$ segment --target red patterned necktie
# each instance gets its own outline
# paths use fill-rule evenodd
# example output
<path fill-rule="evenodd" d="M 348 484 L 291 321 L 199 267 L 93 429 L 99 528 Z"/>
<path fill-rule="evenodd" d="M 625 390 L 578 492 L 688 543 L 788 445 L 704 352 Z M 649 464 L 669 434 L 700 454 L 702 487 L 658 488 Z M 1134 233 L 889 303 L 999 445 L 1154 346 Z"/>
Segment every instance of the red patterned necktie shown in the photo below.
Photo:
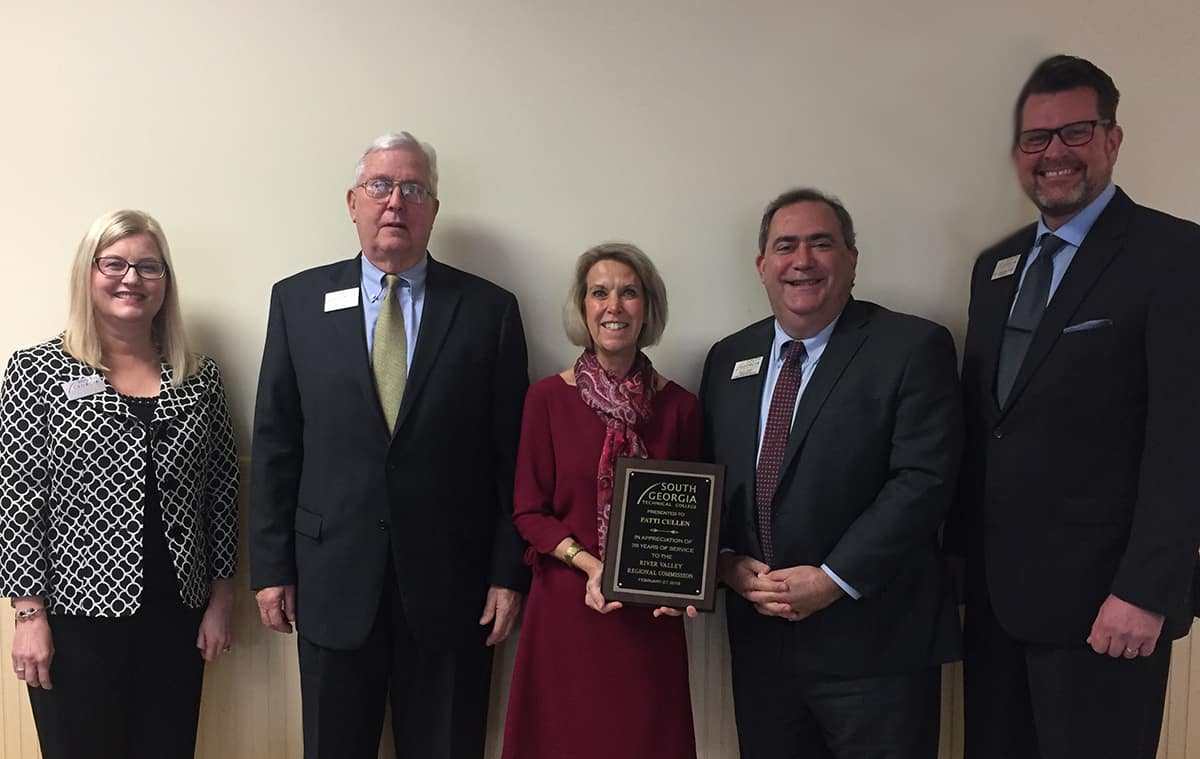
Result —
<path fill-rule="evenodd" d="M 791 425 L 800 384 L 802 368 L 807 353 L 801 341 L 790 341 L 782 346 L 786 353 L 783 365 L 774 386 L 758 459 L 755 486 L 755 498 L 759 536 L 765 564 L 773 565 L 772 514 L 772 504 L 780 476 L 780 470 Z"/>

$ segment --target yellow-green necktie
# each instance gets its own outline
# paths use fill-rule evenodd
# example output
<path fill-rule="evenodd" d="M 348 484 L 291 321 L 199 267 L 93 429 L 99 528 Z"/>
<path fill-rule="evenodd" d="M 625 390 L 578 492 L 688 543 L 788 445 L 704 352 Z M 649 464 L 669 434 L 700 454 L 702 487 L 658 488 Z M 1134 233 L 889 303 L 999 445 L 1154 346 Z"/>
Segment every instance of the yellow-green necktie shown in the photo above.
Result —
<path fill-rule="evenodd" d="M 397 274 L 386 274 L 384 298 L 374 330 L 372 358 L 372 367 L 380 402 L 389 430 L 394 428 L 404 391 L 407 377 L 407 342 L 403 312 L 396 292 L 402 280 Z"/>

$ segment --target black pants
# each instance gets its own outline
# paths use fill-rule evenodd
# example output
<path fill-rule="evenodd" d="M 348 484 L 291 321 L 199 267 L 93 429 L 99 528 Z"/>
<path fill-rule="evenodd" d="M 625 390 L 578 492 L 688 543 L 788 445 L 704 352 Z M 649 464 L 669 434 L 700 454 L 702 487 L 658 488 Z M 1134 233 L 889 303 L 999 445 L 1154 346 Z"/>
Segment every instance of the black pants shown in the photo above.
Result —
<path fill-rule="evenodd" d="M 965 634 L 965 759 L 1095 759 L 1102 756 L 1117 759 L 1154 759 L 1159 739 L 1172 642 L 1160 640 L 1153 655 L 1130 660 L 1097 654 L 1083 642 L 1074 646 L 1056 646 L 1024 642 L 1011 638 L 996 621 L 984 600 L 969 606 Z"/>
<path fill-rule="evenodd" d="M 486 736 L 486 716 L 492 668 L 492 650 L 482 644 L 454 649 L 435 649 L 417 643 L 410 634 L 394 581 L 387 581 L 375 621 L 364 646 L 349 651 L 322 647 L 300 635 L 298 645 L 302 698 L 304 753 L 306 759 L 375 759 L 378 755 L 386 695 L 390 696 L 397 759 L 482 759 Z"/>
<path fill-rule="evenodd" d="M 941 667 L 933 666 L 908 674 L 846 679 L 811 673 L 790 672 L 784 667 L 768 672 L 748 672 L 734 664 L 733 687 L 741 759 L 936 759 L 940 729 Z"/>
<path fill-rule="evenodd" d="M 203 611 L 191 609 L 177 603 L 146 606 L 129 618 L 105 618 L 51 615 L 49 619 L 55 651 L 50 670 L 53 689 L 28 688 L 43 759 L 189 759 L 194 756 L 204 662 L 195 644 Z"/>

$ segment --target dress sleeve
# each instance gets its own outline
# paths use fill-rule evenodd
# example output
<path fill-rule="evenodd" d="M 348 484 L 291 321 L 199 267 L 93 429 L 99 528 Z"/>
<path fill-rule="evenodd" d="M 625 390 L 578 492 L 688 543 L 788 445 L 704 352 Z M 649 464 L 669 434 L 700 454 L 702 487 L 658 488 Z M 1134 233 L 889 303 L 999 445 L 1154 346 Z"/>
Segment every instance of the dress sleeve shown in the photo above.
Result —
<path fill-rule="evenodd" d="M 537 384 L 529 390 L 524 408 L 515 474 L 513 517 L 516 528 L 538 553 L 549 554 L 565 538 L 572 533 L 554 513 L 553 500 L 555 490 L 556 466 L 549 402 L 544 384 Z"/>
<path fill-rule="evenodd" d="M 45 596 L 49 590 L 47 577 L 48 559 L 46 552 L 50 480 L 48 416 L 48 400 L 35 378 L 46 371 L 31 354 L 19 351 L 11 359 L 6 370 L 0 402 L 0 597 Z"/>
<path fill-rule="evenodd" d="M 682 394 L 683 400 L 680 407 L 676 458 L 692 462 L 701 460 L 703 439 L 703 426 L 701 408 L 698 398 L 685 390 Z"/>

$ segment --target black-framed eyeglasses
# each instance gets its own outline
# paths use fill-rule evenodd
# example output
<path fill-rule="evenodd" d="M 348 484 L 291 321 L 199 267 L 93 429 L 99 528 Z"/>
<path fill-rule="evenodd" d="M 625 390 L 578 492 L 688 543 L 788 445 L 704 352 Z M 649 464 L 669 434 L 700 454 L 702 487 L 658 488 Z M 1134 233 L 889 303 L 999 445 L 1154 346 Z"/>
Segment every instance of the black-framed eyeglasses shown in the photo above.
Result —
<path fill-rule="evenodd" d="M 140 278 L 148 280 L 161 280 L 167 275 L 167 266 L 163 261 L 155 259 L 148 259 L 132 263 L 122 258 L 114 256 L 101 256 L 93 259 L 96 267 L 101 274 L 107 277 L 117 279 L 123 278 L 130 268 L 134 269 Z"/>
<path fill-rule="evenodd" d="M 1030 154 L 1042 152 L 1048 148 L 1056 134 L 1063 144 L 1070 147 L 1077 147 L 1087 144 L 1093 139 L 1096 126 L 1108 127 L 1113 124 L 1113 120 L 1101 119 L 1094 119 L 1070 123 L 1055 129 L 1032 129 L 1023 131 L 1018 135 L 1017 144 L 1022 152 Z"/>
<path fill-rule="evenodd" d="M 371 199 L 382 200 L 390 197 L 394 189 L 398 187 L 402 198 L 406 203 L 423 204 L 431 197 L 431 192 L 421 184 L 414 182 L 401 182 L 388 178 L 381 177 L 368 180 L 356 186 L 362 188 Z"/>

